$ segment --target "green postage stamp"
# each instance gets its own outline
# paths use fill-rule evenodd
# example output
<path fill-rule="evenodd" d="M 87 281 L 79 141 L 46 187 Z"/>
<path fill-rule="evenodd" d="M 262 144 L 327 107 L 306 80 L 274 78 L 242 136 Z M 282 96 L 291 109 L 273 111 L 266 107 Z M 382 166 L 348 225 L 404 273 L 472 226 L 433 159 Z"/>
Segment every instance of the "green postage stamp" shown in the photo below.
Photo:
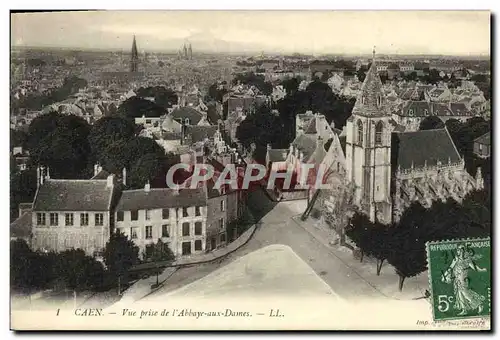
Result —
<path fill-rule="evenodd" d="M 480 317 L 490 315 L 491 291 L 491 250 L 489 237 L 482 239 L 448 240 L 447 241 L 427 242 L 427 255 L 433 314 L 435 320 L 445 320 Z"/>

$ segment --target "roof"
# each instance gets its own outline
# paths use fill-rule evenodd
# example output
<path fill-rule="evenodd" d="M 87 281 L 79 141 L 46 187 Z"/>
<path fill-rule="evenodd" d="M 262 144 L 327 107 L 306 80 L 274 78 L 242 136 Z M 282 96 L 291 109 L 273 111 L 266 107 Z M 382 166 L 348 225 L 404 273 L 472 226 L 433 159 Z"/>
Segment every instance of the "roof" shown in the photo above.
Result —
<path fill-rule="evenodd" d="M 292 143 L 292 145 L 297 148 L 300 152 L 303 152 L 305 160 L 306 159 L 307 159 L 312 155 L 316 148 L 316 142 L 317 138 L 316 135 L 302 134 L 301 133 Z"/>
<path fill-rule="evenodd" d="M 452 110 L 453 115 L 460 116 L 467 116 L 472 115 L 464 103 L 451 103 L 450 106 L 451 112 Z"/>
<path fill-rule="evenodd" d="M 182 108 L 177 108 L 172 111 L 169 115 L 171 118 L 176 119 L 189 119 L 189 125 L 197 125 L 202 118 L 203 118 L 203 114 L 195 109 L 190 107 L 180 107 Z"/>
<path fill-rule="evenodd" d="M 145 191 L 144 189 L 132 190 L 127 190 L 123 191 L 116 209 L 118 211 L 125 211 L 145 209 L 171 208 L 197 206 L 204 206 L 207 204 L 205 192 L 203 188 L 191 189 L 180 189 L 177 194 L 174 189 L 164 188 L 151 188 L 149 192 Z"/>
<path fill-rule="evenodd" d="M 23 238 L 23 239 L 31 237 L 32 227 L 32 212 L 30 211 L 25 212 L 18 218 L 10 224 L 10 229 L 11 237 L 18 238 Z"/>
<path fill-rule="evenodd" d="M 186 130 L 186 134 L 190 134 L 192 143 L 203 141 L 206 139 L 210 139 L 213 138 L 214 134 L 215 134 L 218 128 L 217 126 L 188 126 Z"/>
<path fill-rule="evenodd" d="M 376 64 L 375 59 L 367 73 L 357 98 L 353 109 L 351 114 L 369 115 L 374 116 L 372 115 L 378 116 L 385 113 L 384 110 L 384 106 L 378 104 L 379 98 L 383 98 L 382 94 L 382 90 L 383 86 L 379 75 L 377 71 Z"/>
<path fill-rule="evenodd" d="M 270 149 L 269 151 L 268 149 L 269 161 L 272 162 L 282 162 L 286 160 L 288 153 L 289 150 L 287 149 Z"/>
<path fill-rule="evenodd" d="M 474 140 L 474 142 L 485 145 L 491 145 L 490 132 L 488 132 Z"/>
<path fill-rule="evenodd" d="M 97 180 L 93 179 L 87 180 L 61 180 L 47 179 L 40 187 L 36 194 L 33 209 L 35 211 L 108 211 L 110 207 L 113 190 L 107 187 L 107 180 Z"/>
<path fill-rule="evenodd" d="M 447 165 L 449 161 L 453 164 L 459 163 L 461 158 L 446 128 L 441 129 L 424 130 L 413 132 L 394 133 L 392 136 L 393 139 L 392 144 L 392 165 L 395 169 L 399 167 L 404 170 L 414 167 L 419 168 L 425 165 L 430 166 L 437 166 L 439 161 L 442 165 Z"/>
<path fill-rule="evenodd" d="M 110 173 L 103 169 L 97 173 L 92 179 L 97 180 L 103 180 L 107 179 L 110 174 Z"/>

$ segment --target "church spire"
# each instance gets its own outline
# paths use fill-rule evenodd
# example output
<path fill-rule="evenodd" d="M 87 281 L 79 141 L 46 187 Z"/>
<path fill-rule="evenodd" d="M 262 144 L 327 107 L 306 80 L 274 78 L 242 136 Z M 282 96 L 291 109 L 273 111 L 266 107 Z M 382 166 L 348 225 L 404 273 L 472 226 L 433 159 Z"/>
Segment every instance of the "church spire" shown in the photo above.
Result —
<path fill-rule="evenodd" d="M 138 70 L 138 61 L 139 63 L 138 53 L 135 34 L 133 37 L 132 49 L 131 52 L 131 57 L 130 72 L 137 72 Z"/>
<path fill-rule="evenodd" d="M 354 106 L 352 113 L 367 116 L 380 116 L 386 114 L 383 109 L 383 98 L 382 87 L 383 87 L 377 68 L 375 61 L 375 45 L 372 52 L 373 56 L 371 66 L 367 72 Z"/>

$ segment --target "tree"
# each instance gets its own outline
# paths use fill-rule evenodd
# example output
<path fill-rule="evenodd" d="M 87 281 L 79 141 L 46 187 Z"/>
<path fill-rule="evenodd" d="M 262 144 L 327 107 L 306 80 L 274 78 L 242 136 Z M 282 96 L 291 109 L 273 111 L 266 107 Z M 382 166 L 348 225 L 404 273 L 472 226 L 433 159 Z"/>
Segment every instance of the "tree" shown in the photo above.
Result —
<path fill-rule="evenodd" d="M 74 115 L 63 115 L 52 112 L 35 118 L 29 126 L 27 144 L 30 154 L 33 163 L 48 166 L 53 177 L 60 178 L 87 178 L 91 169 L 90 162 L 91 149 L 88 139 L 90 128 L 89 124 L 83 119 Z"/>
<path fill-rule="evenodd" d="M 88 138 L 96 159 L 100 160 L 103 156 L 103 154 L 112 143 L 121 140 L 130 140 L 134 135 L 135 129 L 135 125 L 128 120 L 118 117 L 107 116 L 100 119 L 92 125 Z"/>
<path fill-rule="evenodd" d="M 166 261 L 168 262 L 172 262 L 175 260 L 175 256 L 168 244 L 169 243 L 164 242 L 159 238 L 156 244 L 151 244 L 146 246 L 145 253 L 145 258 L 150 261 L 157 263 L 161 261 L 162 262 Z M 160 269 L 158 266 L 156 269 L 156 285 L 158 286 L 159 282 L 158 277 L 160 273 Z"/>
<path fill-rule="evenodd" d="M 23 131 L 19 130 L 10 129 L 10 144 L 11 148 L 14 147 L 20 146 L 24 148 L 26 143 L 27 137 L 27 133 Z"/>
<path fill-rule="evenodd" d="M 247 150 L 253 144 L 257 145 L 254 157 L 261 161 L 265 158 L 265 153 L 267 144 L 271 144 L 277 147 L 285 147 L 281 134 L 283 130 L 283 124 L 280 117 L 271 114 L 269 107 L 263 106 L 253 115 L 249 116 L 238 126 L 236 134 L 239 141 Z"/>
<path fill-rule="evenodd" d="M 435 116 L 428 116 L 422 120 L 419 127 L 419 130 L 423 130 L 440 129 L 444 127 L 445 125 L 441 119 L 439 117 Z"/>
<path fill-rule="evenodd" d="M 286 79 L 282 81 L 282 85 L 284 88 L 287 94 L 287 95 L 292 96 L 298 91 L 298 86 L 299 88 L 300 83 L 299 79 L 297 77 L 293 77 L 293 78 Z"/>
<path fill-rule="evenodd" d="M 109 272 L 118 277 L 120 287 L 120 278 L 126 274 L 129 269 L 139 261 L 138 255 L 139 253 L 139 248 L 135 245 L 133 241 L 128 239 L 122 232 L 115 232 L 111 234 L 110 239 L 106 244 L 103 257 L 106 265 Z"/>
<path fill-rule="evenodd" d="M 57 257 L 57 267 L 58 277 L 64 281 L 66 287 L 74 291 L 76 297 L 76 292 L 94 288 L 98 286 L 104 272 L 102 264 L 94 259 L 93 257 L 87 256 L 82 249 L 71 249 L 59 253 Z"/>
<path fill-rule="evenodd" d="M 146 183 L 151 183 L 162 169 L 162 164 L 163 156 L 161 159 L 157 154 L 151 153 L 146 153 L 137 160 L 131 167 L 130 176 L 130 180 L 129 185 L 131 189 L 136 189 L 143 188 Z"/>
<path fill-rule="evenodd" d="M 157 104 L 149 100 L 142 98 L 138 96 L 134 96 L 127 99 L 119 106 L 117 110 L 117 114 L 121 117 L 129 120 L 133 122 L 135 118 L 139 118 L 143 116 L 148 117 L 159 117 L 165 113 L 165 109 Z"/>
<path fill-rule="evenodd" d="M 10 243 L 10 280 L 11 288 L 28 288 L 31 286 L 30 273 L 30 260 L 32 253 L 27 243 L 23 240 L 12 240 Z"/>

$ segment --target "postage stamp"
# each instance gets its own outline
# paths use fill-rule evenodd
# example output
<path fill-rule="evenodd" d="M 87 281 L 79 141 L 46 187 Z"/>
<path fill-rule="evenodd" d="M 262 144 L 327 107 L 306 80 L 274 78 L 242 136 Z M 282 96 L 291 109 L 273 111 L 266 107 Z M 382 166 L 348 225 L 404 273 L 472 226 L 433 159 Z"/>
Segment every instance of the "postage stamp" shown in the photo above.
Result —
<path fill-rule="evenodd" d="M 434 320 L 445 320 L 481 317 L 490 315 L 491 277 L 491 250 L 489 237 L 481 239 L 450 240 L 427 243 L 427 255 L 433 314 Z"/>

